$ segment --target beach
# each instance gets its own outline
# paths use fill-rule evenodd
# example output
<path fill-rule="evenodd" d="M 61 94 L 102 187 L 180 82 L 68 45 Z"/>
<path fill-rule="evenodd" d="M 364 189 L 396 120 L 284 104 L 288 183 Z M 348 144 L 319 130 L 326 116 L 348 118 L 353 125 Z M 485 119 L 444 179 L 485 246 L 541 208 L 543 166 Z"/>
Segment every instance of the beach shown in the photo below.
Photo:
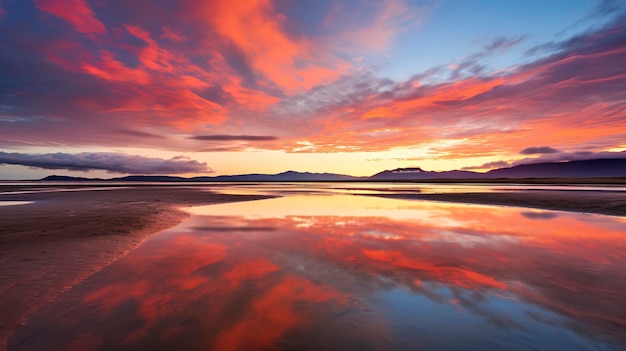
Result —
<path fill-rule="evenodd" d="M 201 188 L 160 186 L 122 187 L 104 187 L 81 190 L 81 186 L 61 187 L 67 191 L 55 191 L 60 186 L 36 187 L 35 192 L 10 194 L 13 192 L 30 192 L 33 187 L 0 186 L 0 201 L 30 201 L 34 203 L 0 207 L 0 312 L 0 349 L 5 349 L 7 340 L 13 331 L 25 323 L 29 315 L 85 278 L 127 254 L 137 247 L 149 236 L 176 225 L 189 216 L 180 207 L 262 199 L 268 196 L 215 194 Z"/>
<path fill-rule="evenodd" d="M 273 196 L 261 195 L 231 195 L 214 193 L 202 186 L 184 185 L 154 185 L 90 186 L 85 185 L 41 186 L 0 186 L 0 201 L 28 201 L 33 203 L 0 207 L 0 316 L 0 349 L 5 348 L 7 340 L 14 331 L 24 325 L 30 315 L 86 278 L 129 253 L 140 245 L 151 235 L 175 226 L 190 216 L 182 207 L 264 199 Z M 388 198 L 468 203 L 593 213 L 626 217 L 626 196 L 617 189 L 613 191 L 555 191 L 547 190 L 447 193 L 429 193 L 409 192 L 387 193 L 380 189 L 382 194 L 374 195 Z"/>

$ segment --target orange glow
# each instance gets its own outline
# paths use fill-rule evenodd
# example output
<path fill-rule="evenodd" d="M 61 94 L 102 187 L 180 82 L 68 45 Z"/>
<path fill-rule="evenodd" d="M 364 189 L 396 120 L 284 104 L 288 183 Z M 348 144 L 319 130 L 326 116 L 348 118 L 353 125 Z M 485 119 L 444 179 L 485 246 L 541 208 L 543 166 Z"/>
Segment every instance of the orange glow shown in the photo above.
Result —
<path fill-rule="evenodd" d="M 101 53 L 99 66 L 88 63 L 84 63 L 82 67 L 85 72 L 100 78 L 108 80 L 120 80 L 138 84 L 150 84 L 151 80 L 150 75 L 145 71 L 138 69 L 130 69 L 112 57 L 111 53 L 105 51 Z"/>
<path fill-rule="evenodd" d="M 244 263 L 236 266 L 231 270 L 225 273 L 223 277 L 225 281 L 228 281 L 235 288 L 239 286 L 244 281 L 254 279 L 258 279 L 272 272 L 279 270 L 280 267 L 263 259 Z"/>
<path fill-rule="evenodd" d="M 414 260 L 404 256 L 401 252 L 395 252 L 371 250 L 363 250 L 364 255 L 372 259 L 388 263 L 399 268 L 408 268 L 433 274 L 439 281 L 470 289 L 482 286 L 501 289 L 505 289 L 506 285 L 489 276 L 469 270 L 457 268 L 442 267 L 420 260 Z"/>
<path fill-rule="evenodd" d="M 296 278 L 286 278 L 276 285 L 264 295 L 255 300 L 252 304 L 251 309 L 244 319 L 239 320 L 234 326 L 220 334 L 215 345 L 215 349 L 222 350 L 239 350 L 262 349 L 272 346 L 277 339 L 294 326 L 305 323 L 310 316 L 296 311 L 294 307 L 301 302 L 305 302 L 309 305 L 321 303 L 336 299 L 340 296 L 331 289 L 315 285 L 308 281 Z"/>

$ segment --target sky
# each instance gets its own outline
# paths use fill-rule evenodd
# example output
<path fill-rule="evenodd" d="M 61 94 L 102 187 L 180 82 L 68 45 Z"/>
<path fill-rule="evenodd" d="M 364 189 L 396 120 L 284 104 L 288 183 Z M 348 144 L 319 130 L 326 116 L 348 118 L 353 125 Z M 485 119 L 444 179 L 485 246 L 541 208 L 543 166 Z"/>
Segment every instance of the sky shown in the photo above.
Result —
<path fill-rule="evenodd" d="M 163 174 L 189 176 L 295 171 L 326 172 L 363 176 L 398 167 L 418 167 L 433 171 L 463 169 L 481 172 L 517 164 L 607 157 L 626 158 L 626 3 L 619 0 L 493 0 L 349 0 L 345 1 L 247 0 L 234 1 L 198 0 L 0 0 L 0 179 L 33 179 L 53 174 L 87 177 L 114 177 L 129 174 Z"/>

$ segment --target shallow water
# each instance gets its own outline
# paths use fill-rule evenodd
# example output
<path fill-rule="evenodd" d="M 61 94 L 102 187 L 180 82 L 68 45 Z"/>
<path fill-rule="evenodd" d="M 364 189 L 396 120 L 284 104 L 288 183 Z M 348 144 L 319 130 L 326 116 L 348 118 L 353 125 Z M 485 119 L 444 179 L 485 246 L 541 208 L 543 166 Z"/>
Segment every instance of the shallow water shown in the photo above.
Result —
<path fill-rule="evenodd" d="M 301 190 L 282 198 L 189 208 L 193 216 L 182 224 L 150 238 L 142 247 L 81 283 L 36 314 L 9 342 L 9 350 L 58 350 L 62 349 L 139 350 L 470 350 L 625 350 L 626 342 L 626 218 L 517 208 L 400 200 Z"/>

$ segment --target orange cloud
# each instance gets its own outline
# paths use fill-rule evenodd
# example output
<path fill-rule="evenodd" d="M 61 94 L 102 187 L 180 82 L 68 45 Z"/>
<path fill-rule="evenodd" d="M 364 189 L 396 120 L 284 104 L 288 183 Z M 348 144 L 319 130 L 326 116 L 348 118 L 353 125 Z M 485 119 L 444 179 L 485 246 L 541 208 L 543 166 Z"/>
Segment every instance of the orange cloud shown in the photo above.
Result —
<path fill-rule="evenodd" d="M 313 43 L 305 38 L 295 38 L 289 37 L 284 28 L 286 18 L 284 14 L 277 12 L 272 2 L 268 0 L 246 0 L 239 1 L 235 4 L 219 2 L 207 4 L 201 13 L 207 21 L 213 24 L 216 30 L 231 41 L 247 55 L 253 68 L 274 83 L 289 92 L 298 92 L 324 82 L 329 82 L 337 78 L 348 66 L 324 52 Z"/>

